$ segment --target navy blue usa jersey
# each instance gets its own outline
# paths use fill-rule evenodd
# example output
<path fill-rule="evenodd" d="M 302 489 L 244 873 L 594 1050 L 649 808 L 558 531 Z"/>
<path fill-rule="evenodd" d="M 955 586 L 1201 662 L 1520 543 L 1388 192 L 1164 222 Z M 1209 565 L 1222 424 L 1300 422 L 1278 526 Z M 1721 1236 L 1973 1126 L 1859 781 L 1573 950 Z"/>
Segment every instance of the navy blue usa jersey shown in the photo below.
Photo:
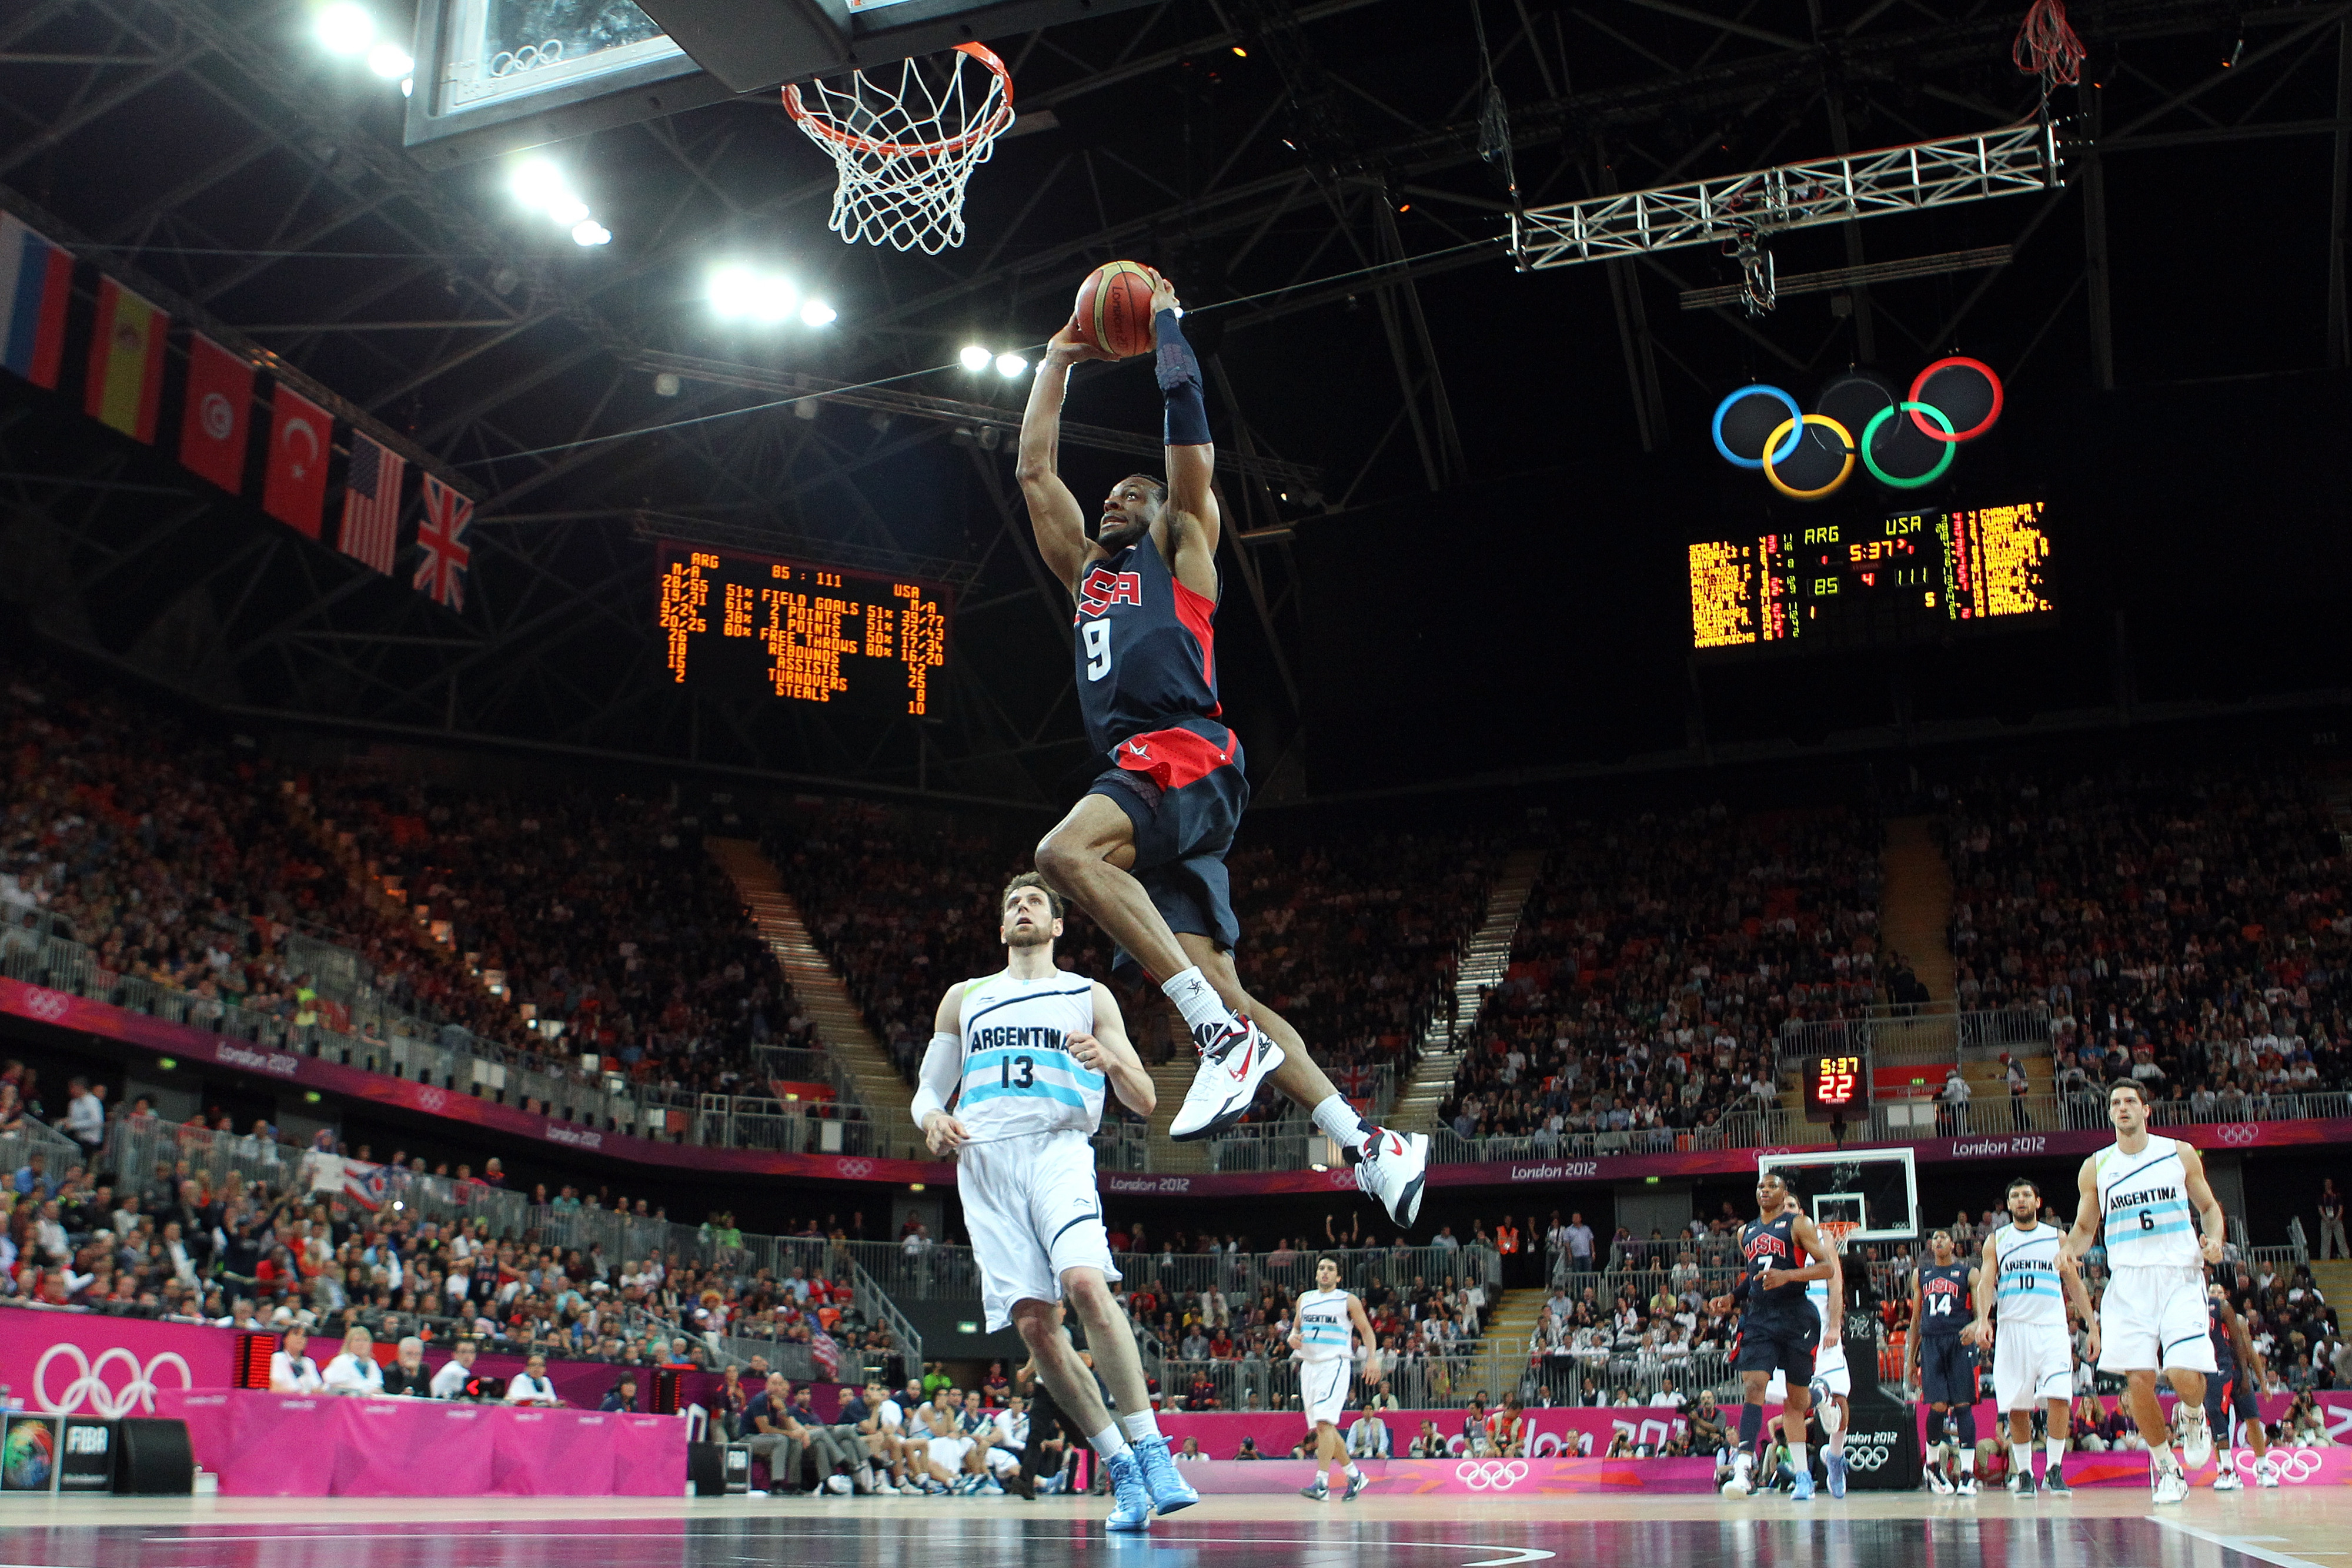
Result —
<path fill-rule="evenodd" d="M 1742 1232 L 1741 1250 L 1751 1285 L 1742 1314 L 1764 1322 L 1793 1321 L 1800 1313 L 1812 1313 L 1804 1281 L 1766 1289 L 1759 1281 L 1768 1268 L 1789 1271 L 1809 1266 L 1814 1261 L 1793 1235 L 1795 1214 L 1784 1213 L 1769 1220 L 1750 1220 Z"/>
<path fill-rule="evenodd" d="M 1918 1286 L 1921 1301 L 1920 1333 L 1938 1337 L 1956 1335 L 1973 1320 L 1973 1304 L 1966 1278 L 1972 1265 L 1962 1260 L 1949 1265 L 1926 1264 L 1918 1269 Z"/>
<path fill-rule="evenodd" d="M 1213 621 L 1218 603 L 1179 582 L 1150 537 L 1091 565 L 1078 586 L 1075 616 L 1076 686 L 1090 745 L 1107 756 L 1130 737 L 1168 727 L 1183 717 L 1213 718 L 1221 714 L 1214 664 Z"/>

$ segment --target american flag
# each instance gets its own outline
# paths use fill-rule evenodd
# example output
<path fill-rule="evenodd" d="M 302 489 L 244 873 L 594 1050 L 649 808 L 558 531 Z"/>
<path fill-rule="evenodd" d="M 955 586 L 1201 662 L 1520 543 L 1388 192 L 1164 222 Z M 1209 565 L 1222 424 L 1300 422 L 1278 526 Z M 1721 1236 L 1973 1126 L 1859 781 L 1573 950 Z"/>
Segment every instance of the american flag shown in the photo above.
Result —
<path fill-rule="evenodd" d="M 470 562 L 470 548 L 462 541 L 474 510 L 474 503 L 428 473 L 424 478 L 425 517 L 419 528 L 418 542 L 425 553 L 412 583 L 416 590 L 429 593 L 445 607 L 460 612 L 464 606 L 464 574 Z"/>
<path fill-rule="evenodd" d="M 831 1380 L 837 1375 L 840 1361 L 840 1346 L 824 1329 L 815 1326 L 813 1330 L 811 1343 L 813 1359 L 826 1379 Z"/>
<path fill-rule="evenodd" d="M 385 575 L 391 574 L 396 549 L 401 490 L 405 470 L 405 459 L 355 430 L 352 435 L 352 448 L 340 544 L 341 551 Z"/>

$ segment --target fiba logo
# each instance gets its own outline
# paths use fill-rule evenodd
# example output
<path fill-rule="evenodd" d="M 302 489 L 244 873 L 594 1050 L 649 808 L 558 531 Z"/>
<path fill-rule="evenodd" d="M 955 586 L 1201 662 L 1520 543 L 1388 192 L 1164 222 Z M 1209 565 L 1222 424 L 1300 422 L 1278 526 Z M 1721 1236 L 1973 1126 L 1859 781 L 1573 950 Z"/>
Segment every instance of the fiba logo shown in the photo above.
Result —
<path fill-rule="evenodd" d="M 870 1160 L 856 1158 L 838 1161 L 836 1168 L 842 1176 L 851 1179 L 862 1178 L 872 1173 L 873 1164 Z"/>
<path fill-rule="evenodd" d="M 2222 1143 L 2233 1145 L 2244 1145 L 2258 1142 L 2260 1135 L 2260 1129 L 2252 1124 L 2225 1124 L 2218 1128 L 2217 1135 Z"/>
<path fill-rule="evenodd" d="M 1475 1491 L 1508 1490 L 1529 1473 L 1525 1460 L 1465 1460 L 1456 1466 L 1455 1477 Z"/>
<path fill-rule="evenodd" d="M 227 398 L 217 392 L 207 392 L 199 402 L 198 417 L 205 435 L 213 441 L 226 441 L 233 433 L 235 425 L 235 413 Z"/>
<path fill-rule="evenodd" d="M 52 1022 L 61 1020 L 69 1009 L 71 998 L 64 992 L 41 988 L 27 987 L 25 1009 L 33 1017 Z"/>

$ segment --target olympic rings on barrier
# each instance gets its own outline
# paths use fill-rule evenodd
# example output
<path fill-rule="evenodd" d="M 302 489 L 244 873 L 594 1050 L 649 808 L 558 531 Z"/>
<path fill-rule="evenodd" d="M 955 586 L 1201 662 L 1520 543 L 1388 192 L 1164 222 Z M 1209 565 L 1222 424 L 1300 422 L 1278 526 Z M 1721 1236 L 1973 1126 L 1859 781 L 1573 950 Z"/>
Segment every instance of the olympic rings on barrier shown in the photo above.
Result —
<path fill-rule="evenodd" d="M 1752 470 L 1765 467 L 1765 456 L 1745 457 L 1734 453 L 1724 440 L 1723 428 L 1727 414 L 1738 401 L 1751 395 L 1769 396 L 1785 407 L 1791 420 L 1801 417 L 1801 412 L 1794 397 L 1781 389 L 1763 383 L 1752 383 L 1734 391 L 1719 402 L 1715 412 L 1711 426 L 1714 444 L 1721 455 L 1735 465 Z M 1770 451 L 1771 442 L 1766 443 L 1766 455 L 1773 456 L 1775 461 L 1783 461 L 1794 452 L 1797 439 L 1792 434 L 1787 451 L 1773 455 Z"/>
<path fill-rule="evenodd" d="M 1876 481 L 1896 490 L 1917 489 L 1935 483 L 1949 470 L 1957 445 L 1986 434 L 2000 420 L 2006 394 L 1998 375 L 1980 360 L 1953 354 L 1925 366 L 1912 381 L 1907 399 L 1878 411 L 1863 429 L 1859 442 L 1843 422 L 1825 413 L 1802 412 L 1794 396 L 1780 387 L 1756 382 L 1737 389 L 1719 401 L 1711 419 L 1711 438 L 1720 456 L 1736 466 L 1762 472 L 1775 490 L 1793 500 L 1816 501 L 1835 494 L 1853 475 L 1857 456 Z M 1881 466 L 1871 449 L 1881 429 L 1899 413 L 1907 416 L 1912 425 L 1942 448 L 1940 459 L 1923 475 L 1899 477 Z M 1800 488 L 1785 481 L 1777 470 L 1795 455 L 1807 424 L 1834 432 L 1845 452 L 1845 461 L 1834 478 L 1815 488 Z M 1965 429 L 1956 428 L 1952 415 L 1922 396 L 1930 381 L 1940 372 L 1964 368 L 1983 377 L 1990 392 L 1990 410 Z M 1769 398 L 1787 412 L 1787 417 L 1773 427 L 1759 456 L 1745 456 L 1734 451 L 1724 436 L 1727 417 L 1740 401 L 1752 396 Z"/>
<path fill-rule="evenodd" d="M 1972 358 L 1956 355 L 1935 361 L 1923 369 L 1915 379 L 1907 394 L 1913 405 L 1923 402 L 1922 392 L 1928 381 L 1940 371 L 1962 366 L 1982 374 L 1991 390 L 1990 410 L 1975 424 L 1964 431 L 1955 431 L 1947 418 L 1943 432 L 1931 429 L 1915 408 L 1911 414 L 1914 425 L 1924 434 L 1938 443 L 1950 444 L 1968 442 L 1988 432 L 1999 419 L 2003 408 L 2004 393 L 2001 382 L 1990 367 Z"/>
<path fill-rule="evenodd" d="M 1779 492 L 1793 499 L 1809 501 L 1822 499 L 1836 492 L 1850 477 L 1855 465 L 1856 451 L 1853 435 L 1842 423 L 1828 415 L 1805 413 L 1778 425 L 1767 439 L 1765 454 L 1759 462 L 1769 483 Z M 1845 458 L 1836 476 L 1822 486 L 1804 491 L 1789 485 L 1779 474 L 1775 464 L 1785 461 L 1790 453 L 1774 453 L 1783 433 L 1791 433 L 1790 452 L 1796 444 L 1795 434 L 1802 425 L 1821 426 L 1834 434 L 1843 451 Z"/>
<path fill-rule="evenodd" d="M 1950 467 L 1958 451 L 1950 434 L 1952 427 L 1948 417 L 1940 410 L 1931 405 L 1908 401 L 1879 411 L 1865 426 L 1861 442 L 1861 458 L 1874 478 L 1891 487 L 1900 489 L 1920 488 L 1936 481 Z M 1872 445 L 1876 434 L 1899 410 L 1917 423 L 1923 414 L 1932 416 L 1946 433 L 1936 438 L 1943 442 L 1937 463 L 1922 476 L 1906 478 L 1892 476 L 1879 466 L 1872 454 Z"/>
<path fill-rule="evenodd" d="M 1507 1490 L 1529 1474 L 1529 1468 L 1523 1460 L 1507 1460 L 1490 1459 L 1482 1460 L 1465 1459 L 1456 1465 L 1455 1477 L 1474 1490 Z"/>

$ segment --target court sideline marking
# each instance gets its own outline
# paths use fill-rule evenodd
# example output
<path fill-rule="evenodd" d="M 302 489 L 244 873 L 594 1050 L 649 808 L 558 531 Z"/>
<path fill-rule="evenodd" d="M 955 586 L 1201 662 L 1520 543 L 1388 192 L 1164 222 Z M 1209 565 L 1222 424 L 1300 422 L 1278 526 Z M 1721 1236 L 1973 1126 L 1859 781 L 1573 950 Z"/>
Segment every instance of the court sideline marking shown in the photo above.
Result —
<path fill-rule="evenodd" d="M 2273 1564 L 2277 1568 L 2322 1568 L 2305 1558 L 2267 1549 L 2252 1543 L 2257 1541 L 2282 1541 L 2284 1537 L 2230 1537 L 2174 1519 L 2159 1515 L 2148 1515 L 2150 1521 L 2165 1528 Z M 2334 1555 L 2342 1553 L 2327 1552 L 2322 1554 Z"/>
<path fill-rule="evenodd" d="M 1557 1552 L 1547 1549 L 1451 1542 L 1357 1538 L 1343 1541 L 1332 1539 L 1332 1545 L 1381 1545 L 1496 1552 L 1505 1554 L 1462 1564 L 1459 1568 L 1516 1568 L 1521 1564 L 1556 1558 Z M 366 1532 L 340 1531 L 312 1528 L 310 1533 L 281 1532 L 264 1535 L 190 1534 L 141 1537 L 142 1542 L 189 1545 L 210 1542 L 273 1542 L 306 1540 L 415 1540 L 417 1531 Z M 1189 1536 L 1160 1538 L 1171 1545 L 1211 1544 L 1265 1545 L 1265 1537 L 1221 1538 Z M 491 1531 L 483 1535 L 501 1540 L 534 1538 L 579 1539 L 582 1531 Z M 765 1539 L 842 1540 L 846 1537 L 844 1531 L 761 1531 Z M 678 1532 L 684 1535 L 730 1536 L 734 1531 L 693 1531 Z M 634 1522 L 667 1523 L 666 1520 L 602 1521 L 598 1523 Z M 52 1565 L 0 1564 L 0 1568 L 56 1568 Z M 2318 1568 L 2318 1564 L 2290 1564 L 2286 1568 Z"/>

